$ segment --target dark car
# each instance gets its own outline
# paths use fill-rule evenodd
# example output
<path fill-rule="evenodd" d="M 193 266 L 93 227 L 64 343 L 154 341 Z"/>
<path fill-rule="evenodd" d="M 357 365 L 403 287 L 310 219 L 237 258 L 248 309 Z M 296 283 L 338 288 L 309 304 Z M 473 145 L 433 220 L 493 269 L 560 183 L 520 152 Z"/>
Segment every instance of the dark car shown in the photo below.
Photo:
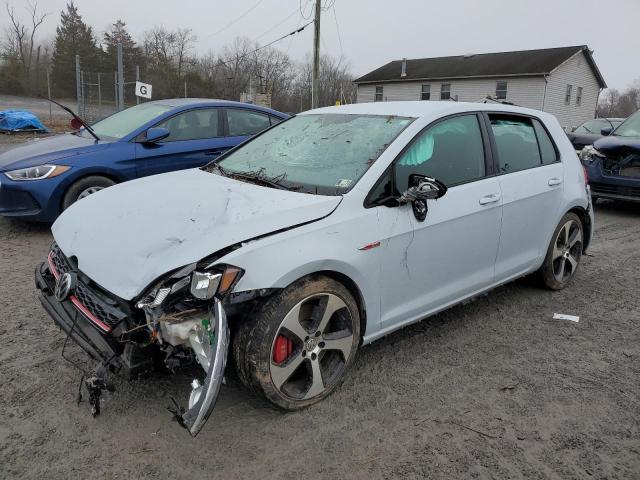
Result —
<path fill-rule="evenodd" d="M 570 133 L 567 134 L 576 151 L 581 151 L 585 146 L 594 144 L 592 143 L 606 135 L 607 135 L 624 121 L 624 118 L 597 118 L 584 122 Z"/>
<path fill-rule="evenodd" d="M 62 134 L 29 142 L 0 153 L 0 215 L 39 221 L 52 222 L 65 209 L 78 200 L 114 184 L 154 174 L 202 166 L 261 131 L 287 118 L 286 114 L 258 106 L 235 102 L 200 99 L 169 99 L 144 103 L 116 113 L 94 124 L 90 129 L 84 128 L 72 134 Z"/>
<path fill-rule="evenodd" d="M 632 201 L 640 201 L 640 111 L 637 111 L 614 130 L 607 136 L 595 141 L 593 145 L 585 148 L 580 155 L 588 175 L 593 199 L 603 198 Z"/>

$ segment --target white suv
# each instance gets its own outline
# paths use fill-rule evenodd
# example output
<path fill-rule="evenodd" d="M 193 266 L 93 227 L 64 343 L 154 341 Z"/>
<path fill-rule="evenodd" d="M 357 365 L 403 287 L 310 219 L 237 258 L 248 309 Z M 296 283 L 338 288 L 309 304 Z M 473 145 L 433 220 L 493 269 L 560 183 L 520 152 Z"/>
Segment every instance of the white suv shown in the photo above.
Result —
<path fill-rule="evenodd" d="M 318 402 L 335 390 L 352 364 L 359 347 L 397 329 L 516 278 L 537 271 L 546 286 L 557 290 L 570 283 L 592 235 L 593 216 L 585 174 L 573 148 L 554 116 L 542 112 L 509 106 L 450 102 L 388 102 L 316 109 L 286 120 L 241 145 L 207 167 L 144 178 L 98 192 L 67 209 L 53 226 L 55 242 L 46 262 L 36 272 L 41 301 L 54 320 L 99 363 L 94 376 L 86 381 L 98 412 L 100 391 L 107 386 L 108 369 L 134 376 L 145 372 L 159 355 L 170 370 L 195 360 L 203 367 L 203 378 L 194 380 L 187 408 L 175 407 L 176 418 L 194 435 L 201 429 L 215 403 L 224 372 L 229 344 L 240 381 L 278 406 L 292 411 Z"/>

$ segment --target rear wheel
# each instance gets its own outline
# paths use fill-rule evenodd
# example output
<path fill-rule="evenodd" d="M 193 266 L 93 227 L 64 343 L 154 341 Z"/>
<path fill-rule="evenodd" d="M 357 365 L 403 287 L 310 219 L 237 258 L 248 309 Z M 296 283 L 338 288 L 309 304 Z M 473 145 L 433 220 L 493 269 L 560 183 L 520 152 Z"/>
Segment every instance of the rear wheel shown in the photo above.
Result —
<path fill-rule="evenodd" d="M 548 248 L 544 263 L 540 270 L 541 276 L 544 284 L 551 289 L 558 290 L 566 287 L 575 275 L 582 255 L 584 238 L 583 227 L 579 217 L 573 213 L 567 213 L 562 219 L 555 231 L 553 235 L 552 240 Z"/>
<path fill-rule="evenodd" d="M 115 185 L 116 182 L 107 177 L 94 175 L 80 179 L 73 184 L 71 186 L 67 191 L 63 199 L 62 205 L 62 209 L 65 210 L 75 202 L 105 188 Z"/>
<path fill-rule="evenodd" d="M 256 320 L 242 326 L 234 342 L 234 356 L 240 379 L 252 390 L 264 394 L 269 401 L 286 410 L 296 410 L 317 403 L 332 393 L 340 384 L 353 363 L 360 339 L 360 320 L 358 307 L 352 295 L 343 285 L 330 278 L 319 277 L 302 279 L 270 298 L 258 311 Z"/>

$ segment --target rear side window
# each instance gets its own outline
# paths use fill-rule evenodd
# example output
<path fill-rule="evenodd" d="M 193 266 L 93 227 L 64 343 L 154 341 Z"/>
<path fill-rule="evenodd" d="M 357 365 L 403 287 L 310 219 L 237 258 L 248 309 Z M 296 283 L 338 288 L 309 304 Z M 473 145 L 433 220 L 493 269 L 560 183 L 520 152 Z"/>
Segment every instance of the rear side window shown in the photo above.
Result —
<path fill-rule="evenodd" d="M 531 119 L 524 117 L 501 115 L 490 115 L 490 121 L 495 140 L 498 155 L 499 169 L 501 173 L 511 173 L 539 166 L 542 164 L 534 127 Z"/>
<path fill-rule="evenodd" d="M 555 163 L 558 159 L 557 153 L 553 143 L 545 129 L 539 121 L 535 119 L 532 119 L 540 149 L 540 153 L 542 158 L 542 163 L 545 165 Z"/>
<path fill-rule="evenodd" d="M 401 155 L 396 164 L 396 187 L 401 193 L 409 187 L 409 174 L 420 174 L 438 179 L 448 186 L 468 182 L 485 176 L 485 167 L 484 146 L 480 128 L 475 114 L 454 117 L 441 121 L 419 134 L 407 150 Z"/>
<path fill-rule="evenodd" d="M 270 125 L 270 121 L 268 115 L 248 110 L 236 109 L 226 109 L 229 131 L 228 136 L 240 136 L 253 135 L 269 127 Z"/>
<path fill-rule="evenodd" d="M 155 126 L 169 129 L 170 135 L 162 141 L 167 142 L 191 140 L 213 138 L 219 136 L 218 109 L 199 109 L 187 111 L 174 116 Z"/>

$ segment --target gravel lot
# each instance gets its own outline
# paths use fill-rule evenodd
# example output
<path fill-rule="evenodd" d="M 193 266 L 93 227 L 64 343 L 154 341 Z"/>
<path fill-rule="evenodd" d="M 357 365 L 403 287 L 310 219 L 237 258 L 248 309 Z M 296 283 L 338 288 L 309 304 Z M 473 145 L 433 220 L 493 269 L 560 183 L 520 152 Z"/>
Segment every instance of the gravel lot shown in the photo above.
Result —
<path fill-rule="evenodd" d="M 640 478 L 640 206 L 602 202 L 597 209 L 597 230 L 590 256 L 585 257 L 574 284 L 560 293 L 542 290 L 530 279 L 522 279 L 469 304 L 459 306 L 389 336 L 361 350 L 352 373 L 338 392 L 317 406 L 298 413 L 284 414 L 246 393 L 232 380 L 223 388 L 217 408 L 197 440 L 189 438 L 166 411 L 171 395 L 183 402 L 189 377 L 157 377 L 130 383 L 116 380 L 116 392 L 105 396 L 102 415 L 93 420 L 86 402 L 75 405 L 80 373 L 60 356 L 65 338 L 39 306 L 33 284 L 33 267 L 45 257 L 51 238 L 49 227 L 0 219 L 0 342 L 0 478 L 396 478 Z M 580 323 L 552 320 L 553 312 L 580 315 Z M 83 358 L 75 346 L 66 352 L 78 360 Z"/>

